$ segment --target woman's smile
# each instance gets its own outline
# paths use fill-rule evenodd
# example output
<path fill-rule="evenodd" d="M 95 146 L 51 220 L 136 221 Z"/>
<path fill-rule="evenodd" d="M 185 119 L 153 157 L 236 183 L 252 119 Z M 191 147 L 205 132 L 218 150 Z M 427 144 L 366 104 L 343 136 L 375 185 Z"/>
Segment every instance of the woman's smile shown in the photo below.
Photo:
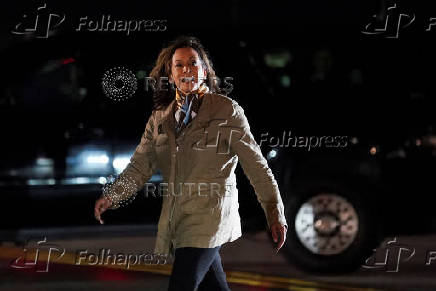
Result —
<path fill-rule="evenodd" d="M 189 48 L 180 48 L 176 49 L 172 58 L 171 73 L 170 79 L 173 81 L 178 89 L 185 93 L 188 93 L 197 90 L 200 86 L 202 81 L 206 79 L 207 73 L 206 69 L 203 67 L 202 62 L 196 50 Z"/>

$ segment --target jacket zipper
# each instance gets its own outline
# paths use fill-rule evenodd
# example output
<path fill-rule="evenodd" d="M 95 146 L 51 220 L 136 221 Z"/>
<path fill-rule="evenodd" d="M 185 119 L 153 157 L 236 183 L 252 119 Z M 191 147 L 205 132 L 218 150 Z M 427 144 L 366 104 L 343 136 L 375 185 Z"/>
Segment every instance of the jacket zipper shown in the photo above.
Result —
<path fill-rule="evenodd" d="M 176 201 L 176 196 L 174 192 L 175 192 L 175 188 L 172 189 L 174 190 L 172 194 L 173 196 L 174 194 L 174 199 L 172 208 L 169 221 L 172 221 L 173 214 L 175 209 Z M 175 170 L 179 169 L 178 168 L 178 156 L 179 155 L 175 154 L 175 166 L 174 164 Z M 176 152 L 178 152 L 179 147 L 177 144 L 176 148 Z M 175 177 L 177 177 L 178 171 L 176 171 L 175 172 Z M 173 187 L 176 187 L 174 184 Z M 176 180 L 175 178 L 174 181 Z"/>

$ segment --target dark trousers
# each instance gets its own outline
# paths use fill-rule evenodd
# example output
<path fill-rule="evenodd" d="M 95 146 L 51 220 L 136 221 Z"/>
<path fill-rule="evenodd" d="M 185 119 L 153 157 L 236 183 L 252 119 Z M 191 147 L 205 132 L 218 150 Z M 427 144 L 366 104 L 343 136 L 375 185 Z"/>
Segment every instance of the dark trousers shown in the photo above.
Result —
<path fill-rule="evenodd" d="M 175 251 L 175 255 L 172 272 L 169 282 L 169 286 L 168 291 L 192 291 L 196 290 L 201 291 L 205 290 L 212 291 L 230 290 L 226 280 L 226 275 L 223 269 L 220 254 L 219 255 L 220 246 L 213 248 L 205 248 L 187 247 L 177 248 Z"/>

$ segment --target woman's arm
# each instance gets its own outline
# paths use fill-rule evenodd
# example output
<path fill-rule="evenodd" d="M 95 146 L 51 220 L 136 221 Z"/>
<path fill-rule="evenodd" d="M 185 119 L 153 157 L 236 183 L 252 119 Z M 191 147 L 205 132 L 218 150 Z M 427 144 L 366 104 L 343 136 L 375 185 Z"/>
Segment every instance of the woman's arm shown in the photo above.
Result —
<path fill-rule="evenodd" d="M 136 194 L 151 177 L 155 171 L 155 153 L 153 137 L 155 112 L 153 111 L 146 125 L 145 130 L 137 147 L 127 166 L 114 182 L 114 183 L 105 188 L 102 196 L 108 199 L 111 203 L 110 209 L 117 209 L 124 203 L 133 198 Z"/>
<path fill-rule="evenodd" d="M 284 213 L 284 206 L 282 201 L 277 183 L 263 155 L 259 146 L 256 142 L 250 130 L 250 126 L 242 108 L 236 101 L 232 100 L 233 104 L 232 108 L 231 117 L 227 125 L 231 126 L 230 146 L 233 151 L 238 157 L 244 172 L 254 189 L 258 200 L 264 210 L 269 228 L 273 225 L 279 224 L 288 227 Z"/>

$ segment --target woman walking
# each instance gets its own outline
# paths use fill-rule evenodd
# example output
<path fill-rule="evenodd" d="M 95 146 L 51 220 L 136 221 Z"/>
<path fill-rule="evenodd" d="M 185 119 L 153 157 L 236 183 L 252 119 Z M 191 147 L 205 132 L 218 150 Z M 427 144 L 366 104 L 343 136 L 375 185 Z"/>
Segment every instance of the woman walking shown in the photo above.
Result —
<path fill-rule="evenodd" d="M 146 125 L 144 133 L 127 167 L 116 180 L 110 191 L 105 191 L 102 196 L 95 204 L 95 216 L 102 224 L 101 215 L 107 208 L 116 209 L 145 185 L 157 168 L 161 171 L 166 191 L 158 224 L 157 238 L 154 253 L 159 254 L 169 254 L 175 257 L 168 290 L 229 290 L 219 252 L 223 243 L 232 242 L 242 236 L 235 170 L 238 160 L 252 185 L 265 214 L 268 226 L 273 238 L 277 243 L 276 252 L 283 246 L 286 237 L 287 225 L 284 214 L 284 208 L 276 181 L 251 132 L 247 119 L 241 106 L 231 98 L 220 94 L 212 64 L 203 46 L 197 38 L 184 36 L 178 38 L 161 51 L 150 75 L 158 83 L 162 80 L 168 80 L 171 85 L 158 87 L 154 93 L 154 109 Z M 135 186 L 125 190 L 126 181 L 132 181 Z"/>

